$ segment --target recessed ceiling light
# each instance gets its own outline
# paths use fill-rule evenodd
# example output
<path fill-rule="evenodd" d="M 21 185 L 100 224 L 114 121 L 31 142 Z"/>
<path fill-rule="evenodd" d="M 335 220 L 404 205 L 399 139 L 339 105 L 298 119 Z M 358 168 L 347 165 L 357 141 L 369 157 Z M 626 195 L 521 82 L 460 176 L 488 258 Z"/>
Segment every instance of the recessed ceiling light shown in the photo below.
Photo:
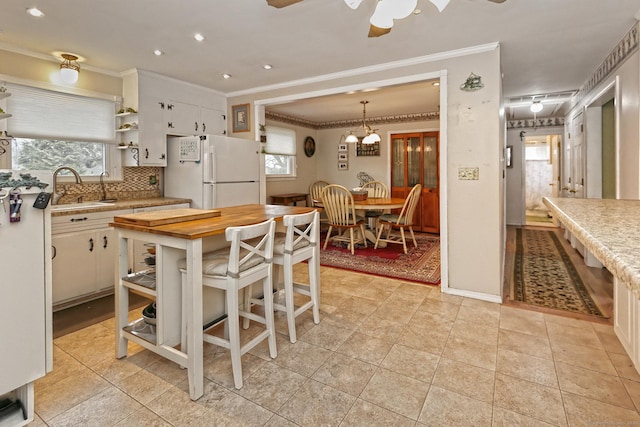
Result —
<path fill-rule="evenodd" d="M 436 81 L 437 82 L 433 82 L 432 85 L 435 86 L 440 86 L 440 82 Z"/>
<path fill-rule="evenodd" d="M 163 55 L 163 52 L 161 50 L 157 49 L 153 51 L 154 55 L 159 56 Z"/>
<path fill-rule="evenodd" d="M 44 17 L 44 13 L 36 7 L 34 7 L 26 9 L 27 13 L 28 13 L 32 16 L 37 17 Z"/>
<path fill-rule="evenodd" d="M 421 9 L 416 8 L 415 10 L 414 8 L 413 14 L 416 15 L 420 14 L 422 12 Z"/>
<path fill-rule="evenodd" d="M 205 40 L 205 38 L 202 34 L 198 33 L 197 32 L 194 36 L 194 38 L 196 41 L 203 42 L 201 41 Z"/>
<path fill-rule="evenodd" d="M 264 64 L 263 67 L 263 69 L 268 70 L 272 69 L 272 65 L 268 64 Z"/>
<path fill-rule="evenodd" d="M 232 77 L 230 74 L 225 73 L 222 75 L 224 79 L 228 79 Z"/>

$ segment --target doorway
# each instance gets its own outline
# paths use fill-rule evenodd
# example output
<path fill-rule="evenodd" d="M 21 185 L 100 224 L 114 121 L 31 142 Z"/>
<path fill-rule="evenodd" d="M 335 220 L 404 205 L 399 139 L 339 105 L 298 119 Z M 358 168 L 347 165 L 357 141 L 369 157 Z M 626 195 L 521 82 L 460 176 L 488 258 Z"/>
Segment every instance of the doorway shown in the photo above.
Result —
<path fill-rule="evenodd" d="M 544 197 L 558 197 L 559 193 L 562 136 L 558 134 L 530 136 L 525 138 L 525 205 L 526 225 L 544 226 L 553 227 L 553 217 L 542 201 Z"/>

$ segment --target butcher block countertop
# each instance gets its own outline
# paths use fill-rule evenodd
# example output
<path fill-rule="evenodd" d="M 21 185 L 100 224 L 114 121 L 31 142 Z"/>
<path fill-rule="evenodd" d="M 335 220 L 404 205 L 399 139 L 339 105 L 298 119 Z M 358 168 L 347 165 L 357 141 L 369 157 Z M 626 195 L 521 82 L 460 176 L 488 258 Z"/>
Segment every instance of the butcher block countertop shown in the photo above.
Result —
<path fill-rule="evenodd" d="M 202 219 L 184 221 L 154 226 L 147 226 L 133 223 L 137 214 L 126 215 L 126 219 L 119 220 L 117 215 L 109 226 L 119 229 L 123 229 L 163 235 L 191 240 L 223 234 L 228 227 L 251 225 L 265 221 L 269 219 L 281 220 L 284 215 L 307 213 L 317 208 L 275 205 L 250 204 L 217 209 L 221 212 L 219 216 Z M 179 215 L 184 215 L 186 209 L 179 209 L 174 211 Z M 165 210 L 163 214 L 170 216 L 172 210 Z M 193 209 L 194 213 L 201 213 L 201 210 Z M 140 219 L 147 219 L 143 215 Z"/>
<path fill-rule="evenodd" d="M 60 211 L 56 211 L 54 206 L 51 207 L 51 215 L 52 217 L 64 215 L 85 213 L 111 211 L 151 207 L 187 203 L 191 203 L 191 199 L 163 197 L 154 197 L 156 198 L 118 200 L 115 202 L 96 207 L 84 208 L 80 206 L 76 209 L 69 209 Z M 73 206 L 73 204 L 69 205 L 55 205 L 58 206 Z"/>

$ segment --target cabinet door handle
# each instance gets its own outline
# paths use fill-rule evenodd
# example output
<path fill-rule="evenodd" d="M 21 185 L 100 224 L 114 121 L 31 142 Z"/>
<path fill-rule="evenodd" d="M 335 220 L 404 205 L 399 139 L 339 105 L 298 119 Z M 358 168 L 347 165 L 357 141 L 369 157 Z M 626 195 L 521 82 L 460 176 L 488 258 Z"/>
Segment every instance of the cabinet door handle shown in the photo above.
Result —
<path fill-rule="evenodd" d="M 94 242 L 93 238 L 90 238 L 89 241 L 90 246 L 89 247 L 89 251 L 92 252 L 93 252 L 94 246 Z"/>
<path fill-rule="evenodd" d="M 149 157 L 149 152 L 147 148 L 145 148 L 145 159 L 148 159 Z"/>
<path fill-rule="evenodd" d="M 202 127 L 202 131 L 203 133 L 206 132 L 206 125 L 203 121 Z"/>
<path fill-rule="evenodd" d="M 198 129 L 198 122 L 194 122 L 195 126 L 195 130 L 197 133 Z"/>
<path fill-rule="evenodd" d="M 166 157 L 165 153 L 163 153 L 160 157 L 161 160 L 164 160 Z"/>
<path fill-rule="evenodd" d="M 172 122 L 168 122 L 168 128 L 173 128 L 173 126 Z"/>
<path fill-rule="evenodd" d="M 52 259 L 54 259 L 57 255 L 57 249 L 53 244 L 52 246 Z"/>
<path fill-rule="evenodd" d="M 165 107 L 165 106 L 164 102 L 158 102 L 158 105 L 159 103 L 161 109 L 164 109 Z"/>
<path fill-rule="evenodd" d="M 71 217 L 70 222 L 79 222 L 88 220 L 87 216 L 82 218 L 72 218 Z"/>
<path fill-rule="evenodd" d="M 174 106 L 173 104 L 167 104 L 167 108 L 168 110 L 172 110 Z"/>
<path fill-rule="evenodd" d="M 103 248 L 105 248 L 105 250 L 108 246 L 108 239 L 106 235 L 104 236 L 103 237 Z"/>

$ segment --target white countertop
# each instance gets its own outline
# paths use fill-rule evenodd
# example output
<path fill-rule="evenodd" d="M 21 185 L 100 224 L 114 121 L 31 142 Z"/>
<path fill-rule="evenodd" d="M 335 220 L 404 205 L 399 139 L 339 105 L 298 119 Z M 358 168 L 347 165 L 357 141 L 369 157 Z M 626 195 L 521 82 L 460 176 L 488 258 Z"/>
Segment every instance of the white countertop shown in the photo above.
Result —
<path fill-rule="evenodd" d="M 573 198 L 548 198 L 544 197 L 543 202 L 555 215 L 558 220 L 620 281 L 640 299 L 640 200 L 585 199 Z"/>

